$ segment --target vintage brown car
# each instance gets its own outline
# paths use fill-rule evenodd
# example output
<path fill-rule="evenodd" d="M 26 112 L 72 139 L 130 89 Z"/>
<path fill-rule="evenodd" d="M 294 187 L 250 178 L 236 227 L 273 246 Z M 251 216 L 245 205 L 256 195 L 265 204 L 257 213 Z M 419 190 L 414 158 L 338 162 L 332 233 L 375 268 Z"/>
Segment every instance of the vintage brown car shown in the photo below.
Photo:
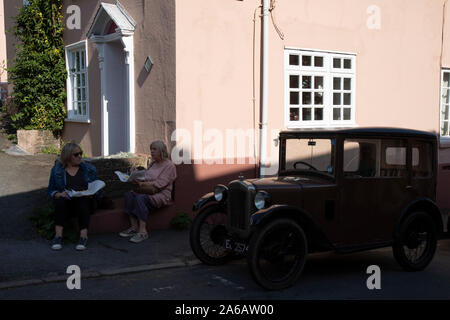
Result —
<path fill-rule="evenodd" d="M 245 255 L 252 275 L 258 284 L 267 289 L 275 290 L 285 288 L 294 284 L 303 270 L 308 253 L 328 251 L 347 253 L 392 246 L 394 257 L 402 268 L 408 271 L 423 270 L 432 260 L 436 250 L 438 240 L 444 231 L 443 218 L 436 204 L 437 146 L 437 136 L 431 133 L 412 130 L 391 128 L 354 128 L 338 130 L 295 130 L 281 132 L 279 136 L 279 168 L 277 176 L 257 179 L 245 179 L 241 177 L 225 185 L 219 185 L 196 202 L 193 209 L 198 212 L 190 229 L 190 242 L 192 250 L 202 262 L 212 265 L 222 264 L 239 255 Z"/>

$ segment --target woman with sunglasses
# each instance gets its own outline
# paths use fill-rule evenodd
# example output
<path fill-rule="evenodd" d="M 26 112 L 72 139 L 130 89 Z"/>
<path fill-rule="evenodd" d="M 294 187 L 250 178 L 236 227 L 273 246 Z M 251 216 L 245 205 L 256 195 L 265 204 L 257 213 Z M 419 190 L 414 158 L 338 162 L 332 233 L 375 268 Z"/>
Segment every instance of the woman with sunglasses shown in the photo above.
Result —
<path fill-rule="evenodd" d="M 80 191 L 88 189 L 88 183 L 97 180 L 97 175 L 96 168 L 92 165 L 82 161 L 82 152 L 80 147 L 75 143 L 68 143 L 62 148 L 60 159 L 56 160 L 55 164 L 51 171 L 48 189 L 48 194 L 53 202 L 55 210 L 55 236 L 51 244 L 52 250 L 58 250 L 62 249 L 62 242 L 63 226 L 71 216 L 77 216 L 80 230 L 80 240 L 75 250 L 85 250 L 87 245 L 89 221 L 93 199 L 90 197 L 84 197 L 70 198 L 65 190 L 69 190 Z"/>

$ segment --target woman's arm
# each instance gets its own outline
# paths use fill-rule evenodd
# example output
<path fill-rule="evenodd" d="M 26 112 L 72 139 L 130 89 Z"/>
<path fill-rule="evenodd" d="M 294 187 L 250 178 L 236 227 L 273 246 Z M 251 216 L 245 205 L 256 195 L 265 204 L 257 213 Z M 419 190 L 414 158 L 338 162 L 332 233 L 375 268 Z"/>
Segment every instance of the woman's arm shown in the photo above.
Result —
<path fill-rule="evenodd" d="M 153 182 L 148 181 L 146 182 L 136 181 L 137 187 L 133 189 L 134 192 L 144 194 L 149 194 L 151 195 L 159 192 L 161 190 L 155 186 Z"/>

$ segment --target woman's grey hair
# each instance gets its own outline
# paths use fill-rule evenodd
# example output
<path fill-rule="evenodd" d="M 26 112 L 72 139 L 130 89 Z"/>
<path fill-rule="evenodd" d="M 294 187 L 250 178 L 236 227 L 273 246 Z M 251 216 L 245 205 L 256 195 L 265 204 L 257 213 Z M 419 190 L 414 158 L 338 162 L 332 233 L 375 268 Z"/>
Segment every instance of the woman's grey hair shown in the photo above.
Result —
<path fill-rule="evenodd" d="M 150 148 L 154 147 L 156 148 L 160 151 L 162 160 L 169 159 L 169 156 L 166 145 L 165 144 L 163 141 L 158 140 L 151 143 Z"/>
<path fill-rule="evenodd" d="M 72 155 L 76 149 L 79 149 L 81 152 L 81 147 L 77 144 L 74 142 L 70 142 L 66 144 L 65 144 L 61 152 L 60 160 L 64 166 L 67 166 L 71 160 Z"/>

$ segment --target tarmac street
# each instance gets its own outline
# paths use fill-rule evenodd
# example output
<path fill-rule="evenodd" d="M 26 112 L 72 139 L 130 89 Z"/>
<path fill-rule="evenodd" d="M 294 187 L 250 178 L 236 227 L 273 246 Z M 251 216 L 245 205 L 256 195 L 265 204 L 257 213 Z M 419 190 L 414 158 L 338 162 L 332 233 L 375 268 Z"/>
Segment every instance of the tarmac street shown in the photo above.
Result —
<path fill-rule="evenodd" d="M 382 249 L 347 255 L 339 255 L 331 253 L 315 254 L 310 255 L 303 273 L 299 280 L 293 287 L 279 291 L 264 291 L 251 278 L 245 259 L 238 260 L 222 266 L 208 266 L 201 264 L 177 266 L 150 271 L 128 270 L 131 272 L 112 275 L 94 276 L 81 274 L 80 289 L 68 290 L 67 285 L 68 274 L 58 281 L 0 290 L 0 299 L 126 299 L 139 300 L 143 299 L 166 300 L 208 300 L 212 303 L 216 300 L 239 300 L 241 305 L 250 300 L 256 300 L 267 303 L 278 300 L 444 300 L 450 300 L 450 240 L 444 240 L 439 243 L 437 254 L 428 268 L 421 272 L 405 272 L 396 263 L 389 248 Z M 378 265 L 381 271 L 381 288 L 370 290 L 367 286 L 368 275 L 367 268 L 371 265 Z"/>
<path fill-rule="evenodd" d="M 162 300 L 185 299 L 254 299 L 258 300 L 293 299 L 450 299 L 450 239 L 440 241 L 436 256 L 428 268 L 422 272 L 410 273 L 402 271 L 394 259 L 390 248 L 376 250 L 348 255 L 338 255 L 331 253 L 310 255 L 303 274 L 298 283 L 291 288 L 277 292 L 269 292 L 262 289 L 251 279 L 245 258 L 223 266 L 213 267 L 200 264 L 191 251 L 189 243 L 189 231 L 163 230 L 152 230 L 149 239 L 139 244 L 133 244 L 115 234 L 93 235 L 89 236 L 88 249 L 82 252 L 75 251 L 75 244 L 65 244 L 61 251 L 51 251 L 49 241 L 44 240 L 32 230 L 28 217 L 32 214 L 34 208 L 46 202 L 46 191 L 50 171 L 56 157 L 52 155 L 22 156 L 0 152 L 0 220 L 0 258 L 0 299 L 153 299 Z M 366 284 L 368 277 L 367 268 L 372 265 L 379 266 L 381 274 L 381 289 L 369 290 Z M 67 281 L 70 276 L 67 272 L 69 266 L 80 267 L 81 289 L 68 290 Z M 4 150 L 10 150 L 8 142 L 1 136 L 0 145 Z"/>

